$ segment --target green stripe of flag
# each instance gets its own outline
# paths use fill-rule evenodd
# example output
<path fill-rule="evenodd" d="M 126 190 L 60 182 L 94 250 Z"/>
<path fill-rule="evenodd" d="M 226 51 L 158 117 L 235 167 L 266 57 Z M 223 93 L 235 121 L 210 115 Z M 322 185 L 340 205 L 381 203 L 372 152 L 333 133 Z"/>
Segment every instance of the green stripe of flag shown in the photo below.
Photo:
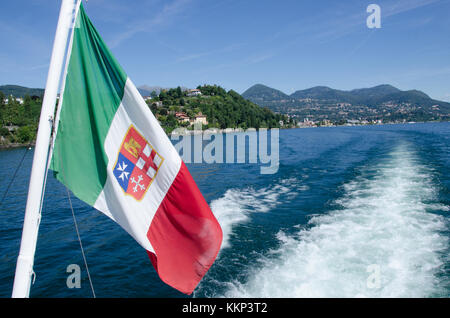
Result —
<path fill-rule="evenodd" d="M 90 205 L 94 204 L 106 181 L 108 159 L 104 150 L 104 144 L 110 125 L 121 102 L 124 92 L 124 88 L 127 76 L 110 52 L 87 16 L 81 4 L 74 33 L 72 50 L 68 67 L 60 119 L 51 165 L 57 179 L 71 189 L 76 196 Z"/>

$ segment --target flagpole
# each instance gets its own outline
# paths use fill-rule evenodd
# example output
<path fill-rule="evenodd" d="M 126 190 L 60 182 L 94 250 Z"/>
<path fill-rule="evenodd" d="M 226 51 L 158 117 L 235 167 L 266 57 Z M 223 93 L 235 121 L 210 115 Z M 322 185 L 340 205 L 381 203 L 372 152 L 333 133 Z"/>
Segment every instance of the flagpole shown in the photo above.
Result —
<path fill-rule="evenodd" d="M 44 193 L 45 181 L 47 173 L 47 167 L 51 134 L 58 90 L 70 28 L 74 17 L 75 6 L 76 0 L 62 0 L 61 6 L 47 80 L 41 112 L 30 180 L 22 236 L 20 250 L 17 262 L 13 289 L 12 294 L 12 298 L 25 298 L 29 297 L 30 287 L 33 274 L 34 255 L 35 253 L 41 214 L 41 210 Z"/>

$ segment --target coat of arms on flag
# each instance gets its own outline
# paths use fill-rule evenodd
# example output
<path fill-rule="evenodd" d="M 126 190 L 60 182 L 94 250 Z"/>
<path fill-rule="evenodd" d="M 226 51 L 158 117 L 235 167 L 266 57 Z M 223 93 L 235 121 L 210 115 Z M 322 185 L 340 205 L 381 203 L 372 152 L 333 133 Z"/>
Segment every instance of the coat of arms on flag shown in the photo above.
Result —
<path fill-rule="evenodd" d="M 164 160 L 139 132 L 131 125 L 126 134 L 120 147 L 114 170 L 114 175 L 119 184 L 122 188 L 125 194 L 130 195 L 139 201 L 143 198 L 155 177 Z"/>

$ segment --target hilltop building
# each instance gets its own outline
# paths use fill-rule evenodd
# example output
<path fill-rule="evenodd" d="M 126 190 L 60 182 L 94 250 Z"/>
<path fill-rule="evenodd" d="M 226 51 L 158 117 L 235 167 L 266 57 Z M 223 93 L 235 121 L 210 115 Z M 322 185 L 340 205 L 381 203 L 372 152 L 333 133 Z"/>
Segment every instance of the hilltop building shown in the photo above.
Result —
<path fill-rule="evenodd" d="M 202 95 L 201 91 L 198 89 L 192 89 L 188 90 L 186 95 L 189 97 L 199 96 Z"/>

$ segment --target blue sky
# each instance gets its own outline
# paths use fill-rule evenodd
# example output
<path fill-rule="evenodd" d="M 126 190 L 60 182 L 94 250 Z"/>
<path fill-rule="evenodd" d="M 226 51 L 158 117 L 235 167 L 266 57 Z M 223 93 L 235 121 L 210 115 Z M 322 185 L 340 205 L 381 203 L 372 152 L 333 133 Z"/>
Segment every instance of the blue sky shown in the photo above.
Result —
<path fill-rule="evenodd" d="M 138 87 L 143 84 L 167 87 L 183 86 L 194 87 L 200 84 L 217 84 L 241 93 L 254 84 L 261 83 L 288 93 L 318 85 L 324 85 L 345 90 L 385 84 L 391 84 L 401 89 L 419 89 L 437 99 L 450 101 L 450 0 L 373 0 L 319 1 L 281 0 L 277 1 L 255 0 L 90 0 L 84 4 L 89 16 L 129 76 Z M 31 87 L 44 87 L 59 8 L 59 0 L 15 0 L 2 2 L 0 13 L 0 84 L 16 84 Z M 371 2 L 381 6 L 381 29 L 369 29 L 366 25 L 367 7 Z"/>

